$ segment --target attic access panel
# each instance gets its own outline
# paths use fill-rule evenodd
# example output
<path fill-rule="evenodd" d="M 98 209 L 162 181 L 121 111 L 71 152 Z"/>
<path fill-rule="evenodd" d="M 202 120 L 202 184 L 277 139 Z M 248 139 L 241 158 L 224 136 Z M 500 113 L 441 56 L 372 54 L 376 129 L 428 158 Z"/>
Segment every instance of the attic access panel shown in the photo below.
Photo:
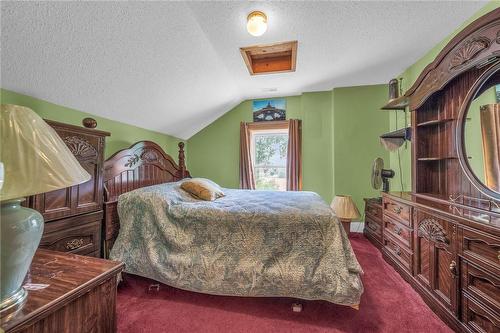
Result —
<path fill-rule="evenodd" d="M 285 42 L 245 47 L 240 48 L 240 51 L 247 67 L 251 75 L 255 75 L 273 73 L 294 72 L 296 68 L 297 45 L 298 41 L 288 41 L 290 42 Z"/>

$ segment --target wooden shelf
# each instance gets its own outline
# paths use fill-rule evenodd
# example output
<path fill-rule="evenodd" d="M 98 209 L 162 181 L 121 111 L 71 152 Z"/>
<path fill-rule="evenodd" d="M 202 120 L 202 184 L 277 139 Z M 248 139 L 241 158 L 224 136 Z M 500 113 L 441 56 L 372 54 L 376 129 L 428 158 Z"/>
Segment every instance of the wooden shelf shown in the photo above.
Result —
<path fill-rule="evenodd" d="M 409 100 L 406 96 L 403 96 L 390 100 L 387 104 L 380 108 L 383 110 L 397 110 L 404 111 L 409 104 Z"/>
<path fill-rule="evenodd" d="M 454 121 L 457 119 L 455 118 L 448 118 L 446 119 L 432 120 L 419 123 L 417 123 L 416 127 L 420 127 L 433 126 L 448 122 Z M 472 119 L 470 118 L 466 118 L 466 121 L 470 121 Z"/>
<path fill-rule="evenodd" d="M 454 156 L 451 156 L 447 157 L 426 157 L 416 159 L 419 161 L 439 161 L 451 159 L 457 159 L 459 158 Z M 472 159 L 472 157 L 468 156 L 467 159 Z"/>
<path fill-rule="evenodd" d="M 448 122 L 456 120 L 455 118 L 450 118 L 448 119 L 432 120 L 423 122 L 417 124 L 417 127 L 432 126 Z"/>
<path fill-rule="evenodd" d="M 458 159 L 458 157 L 453 156 L 449 156 L 447 157 L 427 157 L 417 158 L 418 161 L 439 161 L 451 159 Z"/>

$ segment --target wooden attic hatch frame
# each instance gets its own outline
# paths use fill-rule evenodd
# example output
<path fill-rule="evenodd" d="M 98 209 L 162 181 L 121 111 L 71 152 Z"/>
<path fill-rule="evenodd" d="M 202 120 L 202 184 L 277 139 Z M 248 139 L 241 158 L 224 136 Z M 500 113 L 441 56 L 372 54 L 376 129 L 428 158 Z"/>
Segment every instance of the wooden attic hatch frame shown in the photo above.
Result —
<path fill-rule="evenodd" d="M 294 72 L 296 68 L 297 47 L 298 43 L 297 41 L 290 41 L 288 42 L 283 42 L 270 44 L 245 47 L 240 48 L 240 52 L 249 71 L 250 75 L 254 75 L 274 73 Z"/>

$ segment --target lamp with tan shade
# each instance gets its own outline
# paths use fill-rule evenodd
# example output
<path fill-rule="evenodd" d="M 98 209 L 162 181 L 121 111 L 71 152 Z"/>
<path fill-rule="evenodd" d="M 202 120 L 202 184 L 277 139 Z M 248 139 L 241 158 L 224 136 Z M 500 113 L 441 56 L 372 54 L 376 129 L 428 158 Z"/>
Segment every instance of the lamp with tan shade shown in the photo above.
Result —
<path fill-rule="evenodd" d="M 351 221 L 360 217 L 360 214 L 351 196 L 345 195 L 337 195 L 333 200 L 331 204 L 331 208 L 332 208 L 335 214 L 340 220 L 347 234 L 349 234 Z"/>
<path fill-rule="evenodd" d="M 89 173 L 84 170 L 58 134 L 41 118 L 33 111 L 25 107 L 13 105 L 1 105 L 0 114 L 0 196 L 1 208 L 0 215 L 1 223 L 0 241 L 1 249 L 0 289 L 0 318 L 9 315 L 20 309 L 27 296 L 27 291 L 21 286 L 27 273 L 43 232 L 43 219 L 41 214 L 34 210 L 21 206 L 21 202 L 28 196 L 40 193 L 53 191 L 88 181 L 91 177 Z"/>

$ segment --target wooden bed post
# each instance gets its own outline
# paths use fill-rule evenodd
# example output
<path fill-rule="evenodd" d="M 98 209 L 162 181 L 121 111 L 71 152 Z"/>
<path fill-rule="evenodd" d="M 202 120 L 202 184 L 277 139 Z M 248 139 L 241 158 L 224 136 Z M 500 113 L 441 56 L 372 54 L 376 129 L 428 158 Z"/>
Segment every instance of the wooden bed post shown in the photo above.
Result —
<path fill-rule="evenodd" d="M 179 168 L 180 178 L 182 179 L 186 177 L 186 168 L 185 161 L 184 146 L 184 142 L 179 142 L 178 145 L 179 149 L 178 156 Z"/>

